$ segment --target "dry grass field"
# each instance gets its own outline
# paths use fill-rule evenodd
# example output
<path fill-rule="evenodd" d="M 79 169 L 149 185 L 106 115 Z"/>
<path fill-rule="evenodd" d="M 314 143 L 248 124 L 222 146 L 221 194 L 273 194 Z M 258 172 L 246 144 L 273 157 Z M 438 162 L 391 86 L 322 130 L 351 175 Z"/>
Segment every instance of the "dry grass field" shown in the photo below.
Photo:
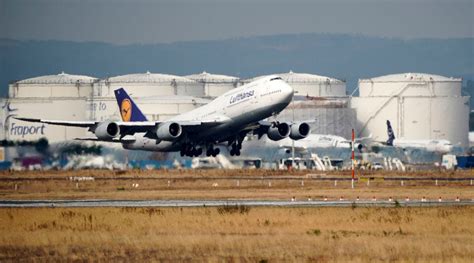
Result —
<path fill-rule="evenodd" d="M 0 261 L 138 261 L 283 262 L 319 261 L 344 262 L 390 261 L 415 262 L 474 262 L 474 207 L 465 207 L 327 208 L 214 207 L 192 208 L 0 208 Z M 443 172 L 433 171 L 400 174 L 367 172 L 362 175 L 372 178 L 369 184 L 364 180 L 359 181 L 353 190 L 350 182 L 341 179 L 350 177 L 349 171 L 314 175 L 332 180 L 310 180 L 306 172 L 296 171 L 228 170 L 203 170 L 113 171 L 87 170 L 82 171 L 14 172 L 0 173 L 0 200 L 24 199 L 232 199 L 308 199 L 339 199 L 342 195 L 346 199 L 370 199 L 375 196 L 379 199 L 403 199 L 407 196 L 411 198 L 474 199 L 474 188 L 469 181 L 439 181 L 437 186 L 432 180 L 406 182 L 383 180 L 382 177 L 455 178 L 474 177 L 472 171 Z M 93 177 L 94 181 L 74 181 L 70 177 Z M 333 178 L 339 178 L 336 186 Z"/>
<path fill-rule="evenodd" d="M 139 261 L 148 261 L 269 262 L 303 262 L 307 261 L 356 262 L 382 261 L 423 262 L 474 262 L 474 207 L 404 208 L 299 208 L 215 207 L 209 208 L 30 208 L 0 208 L 0 261 Z"/>

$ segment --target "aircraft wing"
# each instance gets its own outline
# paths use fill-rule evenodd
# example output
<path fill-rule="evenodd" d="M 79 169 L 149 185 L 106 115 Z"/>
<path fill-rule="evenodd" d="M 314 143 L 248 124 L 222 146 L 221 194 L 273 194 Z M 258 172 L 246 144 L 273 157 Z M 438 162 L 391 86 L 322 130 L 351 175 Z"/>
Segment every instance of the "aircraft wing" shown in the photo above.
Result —
<path fill-rule="evenodd" d="M 160 123 L 164 123 L 161 121 L 133 121 L 131 122 L 117 121 L 115 122 L 120 128 L 120 132 L 122 137 L 128 135 L 132 135 L 138 133 L 153 132 Z M 38 119 L 32 118 L 14 117 L 15 119 L 28 122 L 34 122 L 60 126 L 88 128 L 92 133 L 95 129 L 101 122 L 95 121 L 76 121 L 54 120 Z M 225 122 L 229 118 L 225 117 L 220 117 L 216 118 L 197 121 L 174 121 L 182 126 L 184 130 L 191 131 L 197 131 L 221 124 Z"/>
<path fill-rule="evenodd" d="M 32 118 L 14 117 L 15 119 L 28 122 L 32 122 L 43 123 L 53 125 L 63 126 L 70 127 L 74 127 L 89 128 L 89 131 L 92 131 L 101 123 L 96 121 L 76 121 L 54 120 L 38 119 Z M 127 122 L 119 121 L 115 123 L 119 126 L 121 131 L 122 131 L 126 134 L 132 134 L 138 132 L 146 132 L 155 127 L 160 122 L 141 121 L 143 122 Z"/>
<path fill-rule="evenodd" d="M 122 138 L 114 138 L 114 139 L 110 141 L 106 141 L 109 142 L 121 143 L 128 142 L 132 142 L 136 141 L 135 137 L 131 135 L 127 135 Z M 91 137 L 86 137 L 84 138 L 76 138 L 73 140 L 84 141 L 90 141 L 97 142 L 101 142 L 103 141 L 97 138 Z"/>
<path fill-rule="evenodd" d="M 370 136 L 365 137 L 355 138 L 354 141 L 355 143 L 368 144 L 373 142 L 374 141 L 372 137 L 372 134 L 368 135 Z M 352 143 L 352 141 L 350 140 L 345 140 L 341 142 L 348 143 Z"/>
<path fill-rule="evenodd" d="M 43 123 L 47 124 L 64 126 L 75 127 L 79 127 L 88 128 L 94 126 L 98 122 L 90 121 L 69 121 L 53 120 L 49 120 L 30 118 L 14 117 L 14 119 L 15 119 L 28 122 L 34 122 Z"/>
<path fill-rule="evenodd" d="M 355 142 L 362 143 L 372 142 L 373 140 L 372 135 L 373 137 L 372 132 L 369 136 L 365 137 L 356 138 L 355 141 Z"/>

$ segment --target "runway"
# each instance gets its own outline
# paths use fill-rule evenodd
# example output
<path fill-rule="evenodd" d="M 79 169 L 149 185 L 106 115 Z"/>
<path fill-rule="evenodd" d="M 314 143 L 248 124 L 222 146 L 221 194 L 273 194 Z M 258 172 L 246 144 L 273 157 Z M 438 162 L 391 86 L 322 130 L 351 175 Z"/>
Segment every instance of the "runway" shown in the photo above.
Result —
<path fill-rule="evenodd" d="M 434 200 L 408 200 L 398 200 L 392 201 L 382 200 L 378 201 L 370 200 L 362 200 L 358 201 L 352 200 L 330 200 L 326 201 L 320 200 L 297 200 L 293 201 L 289 200 L 108 200 L 91 199 L 87 200 L 0 200 L 0 208 L 11 207 L 23 208 L 44 207 L 209 207 L 232 206 L 269 207 L 400 207 L 428 207 L 451 206 L 465 206 L 474 205 L 474 200 L 448 200 L 444 201 Z"/>

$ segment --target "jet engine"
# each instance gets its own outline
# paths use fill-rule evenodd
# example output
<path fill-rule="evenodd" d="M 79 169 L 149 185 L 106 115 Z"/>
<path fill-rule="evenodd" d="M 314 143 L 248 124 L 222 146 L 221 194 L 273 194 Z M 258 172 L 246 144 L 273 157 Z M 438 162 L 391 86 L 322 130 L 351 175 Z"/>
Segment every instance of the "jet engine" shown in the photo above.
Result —
<path fill-rule="evenodd" d="M 103 140 L 111 140 L 117 136 L 120 132 L 120 128 L 118 124 L 114 122 L 106 121 L 105 121 L 98 124 L 94 131 L 94 133 L 97 137 L 98 139 Z"/>
<path fill-rule="evenodd" d="M 290 133 L 290 125 L 286 123 L 280 123 L 276 125 L 273 125 L 268 129 L 267 134 L 268 138 L 274 141 L 277 141 L 286 138 Z"/>
<path fill-rule="evenodd" d="M 309 135 L 311 129 L 310 128 L 309 124 L 308 124 L 304 122 L 300 123 L 296 123 L 291 125 L 291 129 L 289 137 L 294 140 L 297 140 L 305 138 Z"/>
<path fill-rule="evenodd" d="M 181 125 L 175 122 L 165 122 L 167 123 L 162 123 L 158 126 L 156 134 L 157 134 L 158 139 L 168 141 L 172 141 L 179 137 L 182 133 L 182 129 Z"/>

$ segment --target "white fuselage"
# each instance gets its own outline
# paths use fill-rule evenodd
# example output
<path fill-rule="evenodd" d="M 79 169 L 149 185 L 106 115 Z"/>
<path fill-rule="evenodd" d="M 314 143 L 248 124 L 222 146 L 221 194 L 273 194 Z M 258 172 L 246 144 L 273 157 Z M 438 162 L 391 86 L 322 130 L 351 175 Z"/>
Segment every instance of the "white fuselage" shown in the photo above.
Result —
<path fill-rule="evenodd" d="M 253 123 L 255 123 L 283 110 L 291 101 L 294 93 L 293 88 L 276 76 L 269 76 L 234 89 L 218 97 L 206 105 L 172 118 L 166 121 L 173 122 L 203 122 L 209 120 L 215 120 L 220 123 L 194 134 L 192 138 L 187 138 L 199 144 L 212 143 L 218 142 L 237 134 L 240 130 Z M 154 151 L 175 151 L 179 149 L 180 144 L 175 141 L 159 141 L 145 137 L 143 133 L 137 133 L 133 142 L 127 143 L 123 143 L 123 147 L 127 149 L 134 149 Z"/>
<path fill-rule="evenodd" d="M 426 151 L 444 153 L 448 153 L 452 151 L 453 149 L 453 145 L 447 140 L 416 140 L 400 139 L 396 139 L 392 142 L 394 147 L 407 148 L 418 148 L 426 150 Z"/>
<path fill-rule="evenodd" d="M 351 143 L 342 137 L 333 135 L 313 134 L 309 134 L 307 137 L 296 141 L 294 141 L 294 147 L 307 148 L 351 148 Z M 292 140 L 290 138 L 286 138 L 278 142 L 281 147 L 289 148 L 293 146 Z"/>

